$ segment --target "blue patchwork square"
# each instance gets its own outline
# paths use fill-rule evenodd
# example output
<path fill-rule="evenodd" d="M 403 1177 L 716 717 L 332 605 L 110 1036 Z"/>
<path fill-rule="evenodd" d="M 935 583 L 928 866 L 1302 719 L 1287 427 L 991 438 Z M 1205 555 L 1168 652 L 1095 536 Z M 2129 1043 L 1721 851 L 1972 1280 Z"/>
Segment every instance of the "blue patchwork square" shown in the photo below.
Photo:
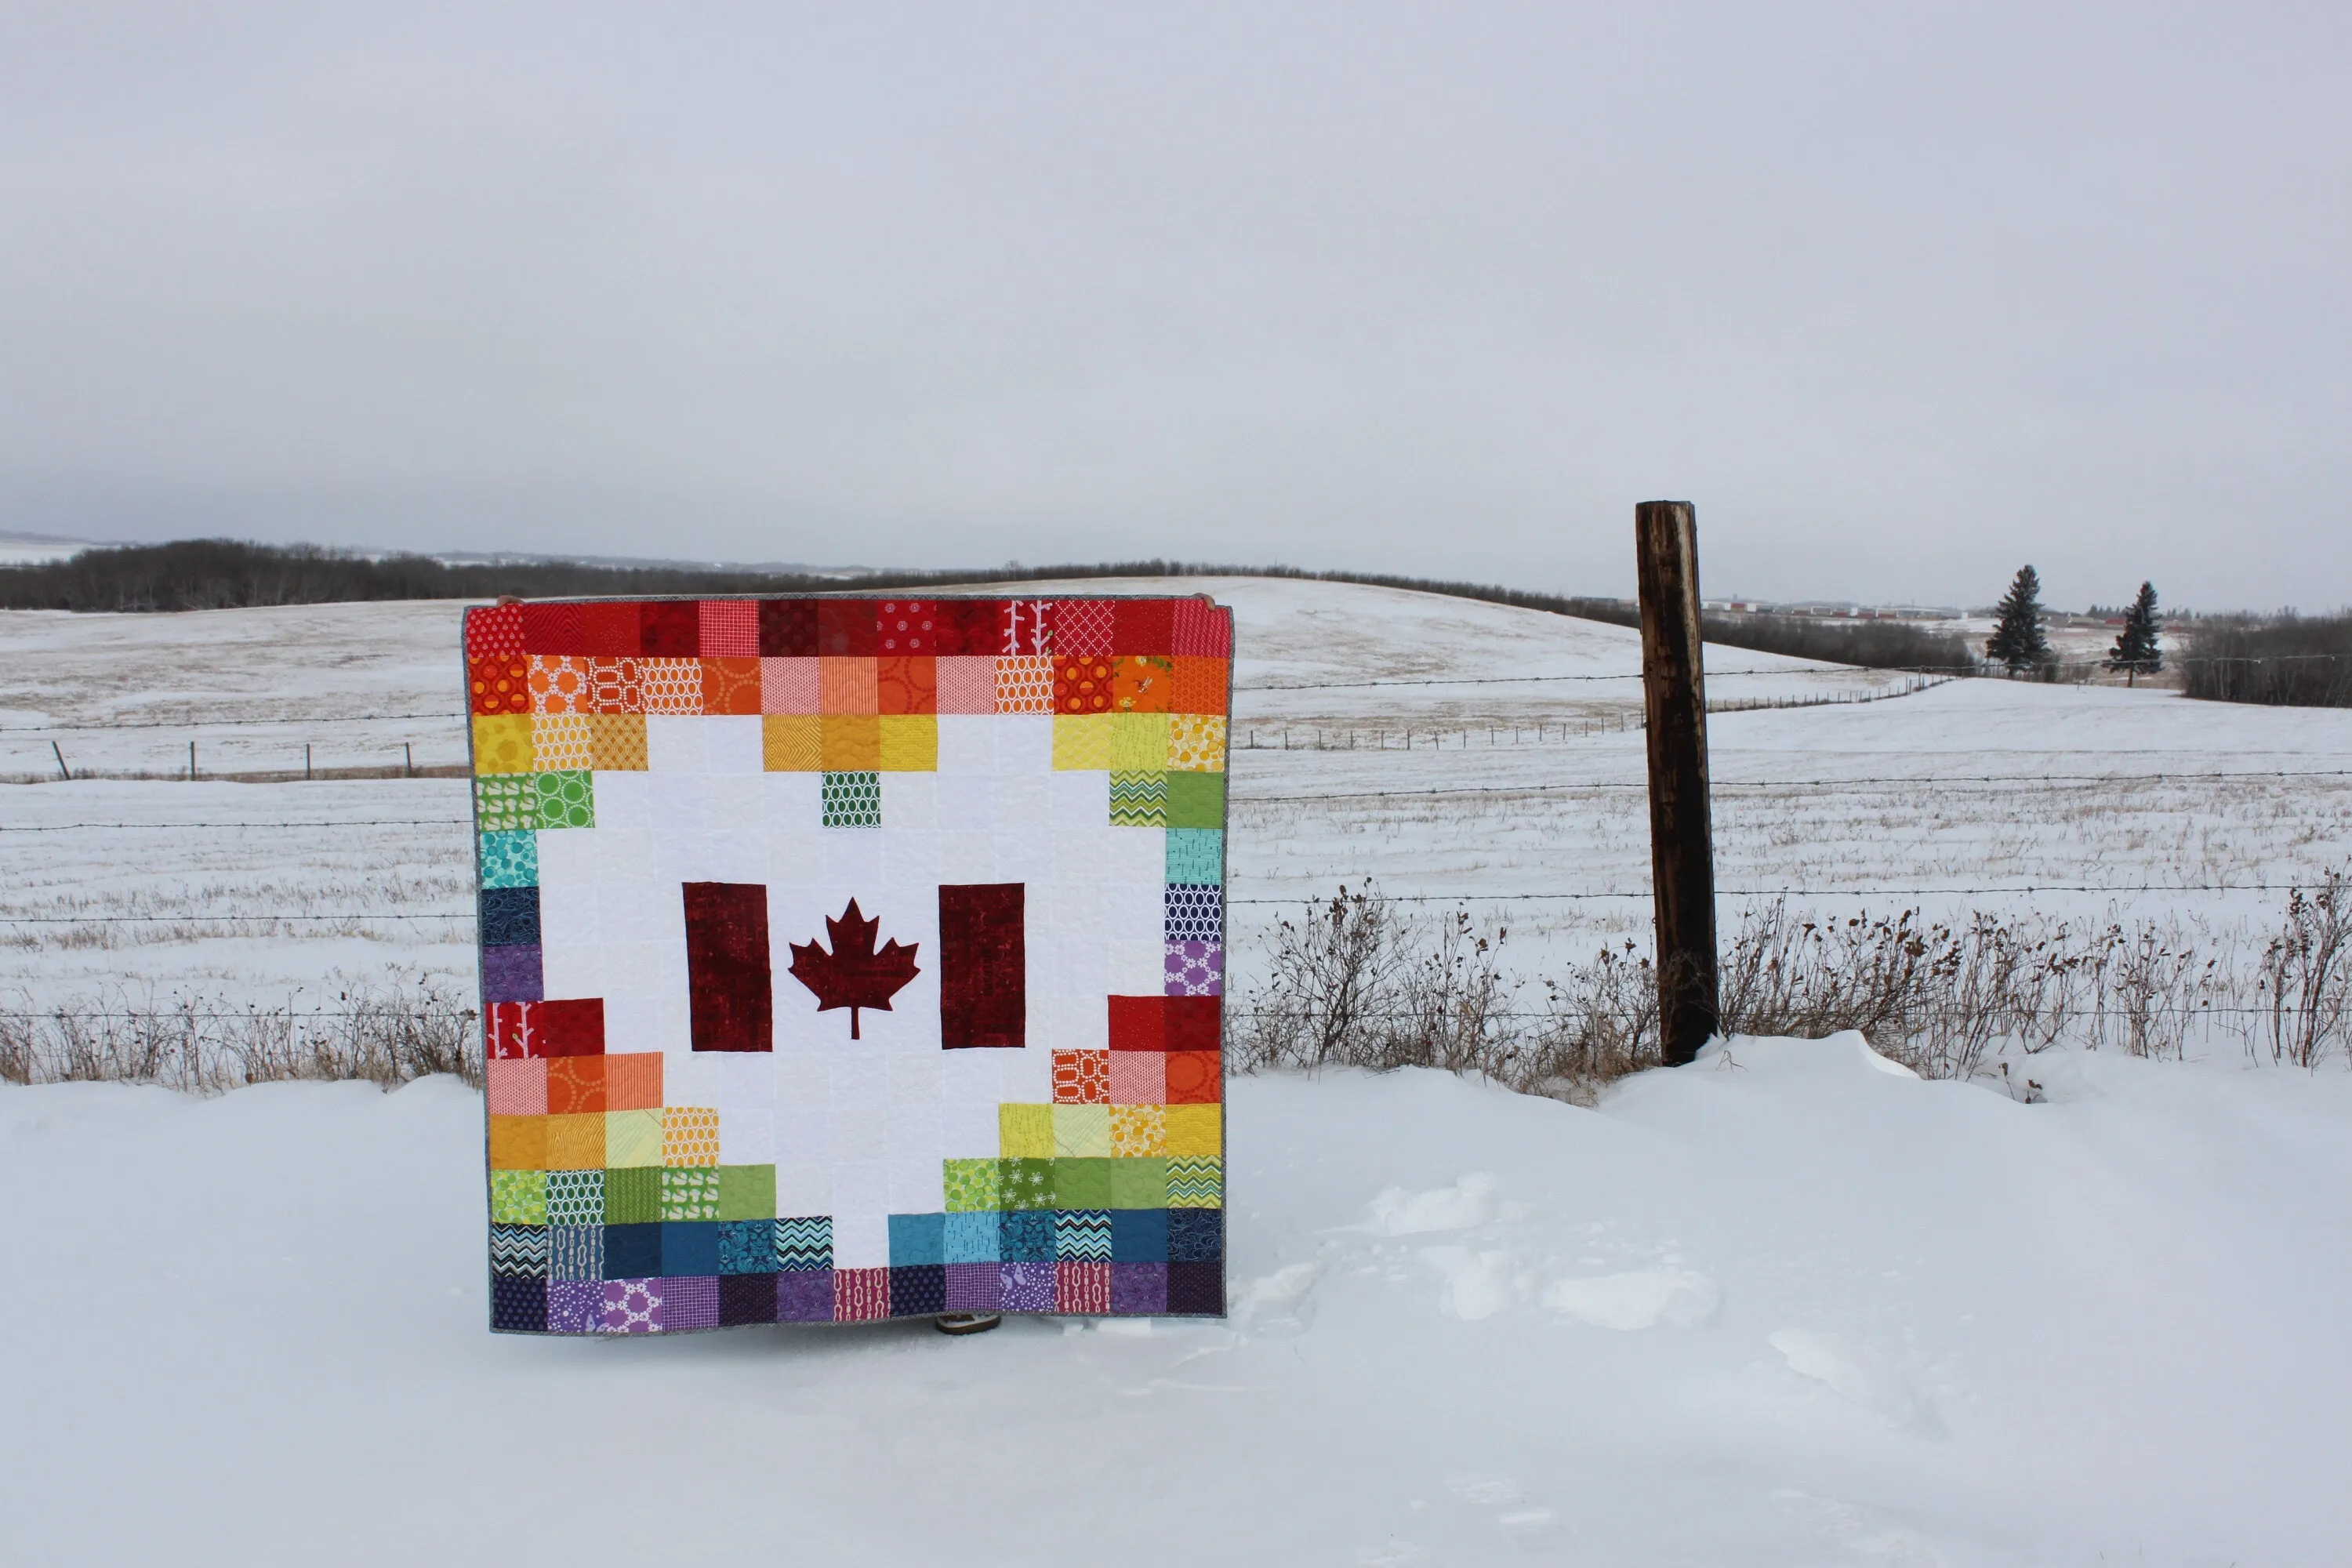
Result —
<path fill-rule="evenodd" d="M 662 1263 L 661 1273 L 672 1276 L 717 1276 L 719 1272 L 719 1223 L 705 1221 L 670 1221 L 660 1224 Z"/>
<path fill-rule="evenodd" d="M 483 946 L 509 946 L 537 944 L 541 940 L 540 889 L 536 886 L 485 887 L 480 892 L 479 939 Z"/>
<path fill-rule="evenodd" d="M 1166 831 L 1165 880 L 1169 883 L 1222 886 L 1223 874 L 1223 829 L 1172 828 Z"/>
<path fill-rule="evenodd" d="M 995 1212 L 952 1212 L 944 1215 L 944 1261 L 949 1264 L 992 1263 L 1000 1260 L 1001 1215 Z"/>
<path fill-rule="evenodd" d="M 1051 1263 L 1055 1256 L 1055 1216 L 1052 1211 L 1018 1210 L 1003 1213 L 1000 1232 L 1001 1260 L 1007 1263 Z"/>
<path fill-rule="evenodd" d="M 1055 1233 L 1055 1259 L 1066 1262 L 1107 1262 L 1111 1260 L 1112 1228 L 1109 1211 L 1097 1209 L 1055 1211 L 1054 1215 Z"/>
<path fill-rule="evenodd" d="M 775 1222 L 768 1220 L 725 1222 L 719 1225 L 718 1247 L 718 1273 L 730 1276 L 772 1273 L 776 1271 Z"/>
<path fill-rule="evenodd" d="M 892 1268 L 944 1264 L 944 1214 L 921 1214 L 918 1215 L 893 1215 L 888 1216 L 889 1259 Z"/>
<path fill-rule="evenodd" d="M 1162 1263 L 1168 1260 L 1170 1222 L 1168 1210 L 1161 1208 L 1139 1210 L 1113 1210 L 1109 1212 L 1111 1260 L 1119 1263 Z"/>
<path fill-rule="evenodd" d="M 603 1268 L 604 1279 L 635 1279 L 657 1276 L 662 1272 L 662 1227 L 658 1223 L 610 1225 L 604 1227 Z"/>
<path fill-rule="evenodd" d="M 1215 1208 L 1180 1208 L 1167 1211 L 1168 1258 L 1171 1262 L 1212 1262 L 1223 1258 L 1223 1210 Z"/>

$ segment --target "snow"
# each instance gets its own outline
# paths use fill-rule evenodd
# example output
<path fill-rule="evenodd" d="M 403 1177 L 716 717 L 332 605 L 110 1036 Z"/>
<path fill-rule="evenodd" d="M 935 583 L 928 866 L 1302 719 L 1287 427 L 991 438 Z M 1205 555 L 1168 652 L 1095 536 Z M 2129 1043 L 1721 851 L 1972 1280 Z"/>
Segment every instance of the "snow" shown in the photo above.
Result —
<path fill-rule="evenodd" d="M 478 1100 L 442 1079 L 385 1095 L 361 1085 L 267 1085 L 206 1102 L 107 1084 L 0 1089 L 0 1183 L 21 1195 L 0 1262 L 0 1319 L 16 1351 L 0 1374 L 0 1508 L 14 1560 L 373 1563 L 641 1561 L 677 1550 L 809 1561 L 2079 1564 L 2333 1562 L 2352 1532 L 2346 1423 L 2352 1350 L 2339 1320 L 2352 1276 L 2352 1075 L 2045 1056 L 2048 1104 L 1886 1071 L 1853 1037 L 1817 1042 L 1735 1041 L 1696 1067 L 1641 1076 L 1586 1110 L 1422 1071 L 1237 1080 L 1232 1092 L 1233 1318 L 1133 1327 L 1038 1320 L 955 1341 L 917 1324 L 737 1330 L 665 1341 L 551 1342 L 485 1333 Z"/>
<path fill-rule="evenodd" d="M 396 766 L 409 744 L 420 768 L 461 763 L 456 604 L 414 601 L 128 616 L 0 611 L 0 774 L 53 781 L 0 791 L 0 916 L 44 916 L 49 924 L 0 926 L 0 1000 L 192 992 L 234 1005 L 296 1005 L 390 972 L 470 985 L 466 785 L 437 778 L 291 782 L 54 781 L 53 740 L 75 767 L 170 773 L 197 735 L 202 769 L 299 770 L 307 742 L 319 766 Z M 2194 703 L 2170 692 L 1979 680 L 1861 705 L 1716 714 L 1709 723 L 1723 918 L 1780 895 L 1818 915 L 2022 910 L 2086 921 L 2190 919 L 2255 952 L 2289 882 L 2308 882 L 2352 848 L 2352 712 Z M 1402 590 L 1291 580 L 1184 578 L 1077 584 L 1088 592 L 1208 592 L 1235 605 L 1241 643 L 1232 773 L 1233 980 L 1252 983 L 1256 933 L 1301 901 L 1362 880 L 1509 926 L 1506 965 L 1529 976 L 1647 930 L 1649 892 L 1643 769 L 1634 633 L 1614 626 Z M 1718 647 L 1707 652 L 1712 695 L 1805 698 L 1885 689 L 1893 677 Z M 344 913 L 352 921 L 221 924 L 194 916 Z M 158 915 L 135 926 L 62 925 L 55 917 Z"/>

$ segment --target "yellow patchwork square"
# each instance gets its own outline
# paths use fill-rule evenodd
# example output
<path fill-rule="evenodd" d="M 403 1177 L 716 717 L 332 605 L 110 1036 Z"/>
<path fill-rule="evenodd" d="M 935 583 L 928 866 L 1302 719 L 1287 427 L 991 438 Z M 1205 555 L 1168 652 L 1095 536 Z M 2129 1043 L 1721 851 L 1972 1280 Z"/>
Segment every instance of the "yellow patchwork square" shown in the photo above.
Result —
<path fill-rule="evenodd" d="M 1193 1157 L 1216 1157 L 1221 1155 L 1221 1105 L 1170 1105 L 1165 1111 L 1166 1154 L 1172 1158 Z"/>
<path fill-rule="evenodd" d="M 546 1116 L 490 1116 L 488 1144 L 490 1167 L 495 1171 L 546 1169 Z"/>
<path fill-rule="evenodd" d="M 530 715 L 533 772 L 546 772 L 593 770 L 593 718 L 584 714 L 542 713 Z"/>
<path fill-rule="evenodd" d="M 608 1168 L 658 1166 L 663 1161 L 663 1112 L 657 1110 L 633 1110 L 605 1113 L 605 1163 Z"/>
<path fill-rule="evenodd" d="M 1121 1158 L 1158 1157 L 1166 1154 L 1164 1107 L 1158 1105 L 1114 1105 L 1109 1108 L 1110 1135 L 1113 1157 Z"/>
<path fill-rule="evenodd" d="M 1108 1105 L 1058 1105 L 1052 1106 L 1054 1154 L 1057 1158 L 1109 1158 L 1112 1153 Z"/>
<path fill-rule="evenodd" d="M 873 772 L 880 768 L 880 740 L 879 717 L 869 714 L 828 714 L 821 716 L 821 766 L 824 772 Z"/>
<path fill-rule="evenodd" d="M 643 714 L 598 714 L 588 717 L 592 735 L 593 766 L 596 771 L 646 771 L 648 767 L 646 721 Z"/>
<path fill-rule="evenodd" d="M 530 714 L 510 715 L 480 715 L 473 717 L 474 770 L 478 774 L 528 773 L 532 771 L 532 720 Z"/>
<path fill-rule="evenodd" d="M 1000 1109 L 1000 1159 L 1051 1159 L 1055 1152 L 1053 1106 L 1045 1104 L 1001 1104 Z"/>
<path fill-rule="evenodd" d="M 1119 771 L 1159 772 L 1167 767 L 1169 715 L 1163 712 L 1116 712 L 1107 717 L 1111 729 L 1109 768 Z"/>
<path fill-rule="evenodd" d="M 1053 767 L 1057 770 L 1108 770 L 1111 766 L 1113 716 L 1109 714 L 1075 716 L 1055 714 L 1053 721 Z"/>
<path fill-rule="evenodd" d="M 879 715 L 878 772 L 936 772 L 938 764 L 938 734 L 936 716 L 932 715 Z"/>
<path fill-rule="evenodd" d="M 661 1112 L 662 1142 L 662 1164 L 673 1167 L 717 1167 L 719 1158 L 719 1113 L 716 1108 L 692 1107 L 670 1107 Z"/>
<path fill-rule="evenodd" d="M 1169 771 L 1198 772 L 1223 772 L 1226 766 L 1227 721 L 1221 715 L 1171 714 L 1167 749 Z"/>
<path fill-rule="evenodd" d="M 785 772 L 820 772 L 823 766 L 823 720 L 813 715 L 769 715 L 762 718 L 763 740 L 763 766 L 766 771 Z"/>
<path fill-rule="evenodd" d="M 558 1114 L 546 1117 L 547 1169 L 553 1170 L 587 1170 L 605 1167 L 605 1115 L 602 1112 L 584 1114 Z"/>

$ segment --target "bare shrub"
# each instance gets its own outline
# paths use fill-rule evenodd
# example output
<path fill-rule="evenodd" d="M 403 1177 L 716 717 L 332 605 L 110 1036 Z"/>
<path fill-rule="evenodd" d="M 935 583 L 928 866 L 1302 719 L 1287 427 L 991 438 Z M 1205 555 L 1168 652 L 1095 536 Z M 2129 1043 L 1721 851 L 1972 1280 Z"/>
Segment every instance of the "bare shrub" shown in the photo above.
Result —
<path fill-rule="evenodd" d="M 436 1073 L 452 1073 L 478 1087 L 483 1076 L 475 1011 L 463 998 L 427 981 L 391 986 L 348 990 L 328 1009 L 228 1007 L 215 998 L 179 995 L 159 1003 L 151 996 L 135 1002 L 122 994 L 35 1006 L 25 997 L 16 1007 L 0 1010 L 0 1078 L 13 1082 L 117 1081 L 152 1084 L 206 1095 L 254 1083 L 291 1079 L 365 1080 L 388 1088 Z"/>
<path fill-rule="evenodd" d="M 2292 891 L 2281 931 L 2273 938 L 2262 958 L 2257 991 L 2263 1002 L 2263 1024 L 2273 1060 L 2310 1068 L 2347 1037 L 2347 1016 L 2352 1014 L 2352 922 L 2347 922 L 2346 874 L 2333 871 L 2320 889 L 2308 896 L 2299 888 Z"/>

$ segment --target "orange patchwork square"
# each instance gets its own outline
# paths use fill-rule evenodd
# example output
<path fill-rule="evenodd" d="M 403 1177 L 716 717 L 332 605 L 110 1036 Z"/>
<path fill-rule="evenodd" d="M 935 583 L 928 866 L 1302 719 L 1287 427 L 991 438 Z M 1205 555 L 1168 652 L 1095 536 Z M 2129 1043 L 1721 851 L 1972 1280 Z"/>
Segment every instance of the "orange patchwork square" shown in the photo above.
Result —
<path fill-rule="evenodd" d="M 532 655 L 529 660 L 530 709 L 534 713 L 554 715 L 583 715 L 594 711 L 589 659 L 570 656 Z"/>
<path fill-rule="evenodd" d="M 756 656 L 746 658 L 707 658 L 701 660 L 702 712 L 712 715 L 756 715 L 761 711 L 761 662 Z"/>
<path fill-rule="evenodd" d="M 541 1116 L 494 1116 L 489 1117 L 489 1163 L 493 1170 L 546 1170 L 547 1118 Z"/>
<path fill-rule="evenodd" d="M 1077 1050 L 1057 1050 L 1053 1053 L 1053 1100 L 1058 1104 L 1108 1104 L 1110 1100 L 1110 1052 L 1107 1050 L 1081 1049 Z"/>
<path fill-rule="evenodd" d="M 876 661 L 877 713 L 892 715 L 929 715 L 938 712 L 935 658 L 926 656 L 882 657 Z"/>
<path fill-rule="evenodd" d="M 881 719 L 876 714 L 827 714 L 820 717 L 821 733 L 820 744 L 822 770 L 831 772 L 878 771 L 882 763 Z"/>
<path fill-rule="evenodd" d="M 584 1170 L 604 1168 L 605 1161 L 605 1117 L 601 1114 L 564 1114 L 547 1117 L 547 1168 L 551 1170 Z"/>
<path fill-rule="evenodd" d="M 1229 661 L 1223 658 L 1177 656 L 1171 661 L 1174 667 L 1169 710 L 1172 712 L 1223 715 L 1227 710 L 1229 681 Z"/>
<path fill-rule="evenodd" d="M 610 1109 L 606 1095 L 606 1063 L 610 1058 L 600 1057 L 567 1057 L 549 1058 L 547 1091 L 549 1111 L 558 1114 L 602 1114 Z"/>
<path fill-rule="evenodd" d="M 646 658 L 637 661 L 644 711 L 648 714 L 677 715 L 700 715 L 703 710 L 702 661 L 698 658 Z"/>
<path fill-rule="evenodd" d="M 1111 683 L 1111 707 L 1114 711 L 1148 712 L 1169 712 L 1173 694 L 1173 659 L 1166 656 L 1128 655 L 1114 658 Z"/>
<path fill-rule="evenodd" d="M 1168 1052 L 1166 1068 L 1169 1104 L 1215 1104 L 1221 1100 L 1222 1079 L 1220 1055 L 1214 1051 Z"/>
<path fill-rule="evenodd" d="M 1054 674 L 1053 711 L 1058 715 L 1085 715 L 1112 711 L 1114 660 L 1106 655 L 1077 658 L 1055 658 L 1053 664 Z"/>
<path fill-rule="evenodd" d="M 639 666 L 641 661 L 634 658 L 592 658 L 584 660 L 590 692 L 590 712 L 605 715 L 642 714 L 645 710 Z"/>
<path fill-rule="evenodd" d="M 870 658 L 819 658 L 819 712 L 827 715 L 874 715 L 879 712 L 877 682 L 877 660 Z"/>
<path fill-rule="evenodd" d="M 471 658 L 467 661 L 471 710 L 474 715 L 514 714 L 530 711 L 528 680 L 530 661 L 520 655 Z"/>
<path fill-rule="evenodd" d="M 604 1057 L 606 1109 L 613 1111 L 659 1109 L 663 1101 L 663 1058 L 658 1052 Z"/>
<path fill-rule="evenodd" d="M 718 1109 L 702 1107 L 671 1107 L 662 1112 L 662 1163 L 669 1167 L 715 1167 L 719 1164 L 720 1116 Z"/>

